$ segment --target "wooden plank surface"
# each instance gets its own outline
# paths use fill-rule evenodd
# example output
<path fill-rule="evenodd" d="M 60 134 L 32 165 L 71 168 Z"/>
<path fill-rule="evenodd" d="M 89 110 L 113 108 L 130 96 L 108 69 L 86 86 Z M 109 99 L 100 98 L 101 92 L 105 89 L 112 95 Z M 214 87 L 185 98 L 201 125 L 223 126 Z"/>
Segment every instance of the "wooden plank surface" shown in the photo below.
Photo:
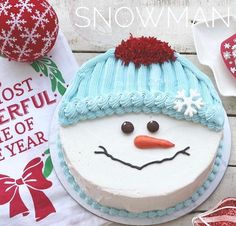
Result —
<path fill-rule="evenodd" d="M 56 10 L 60 20 L 60 25 L 67 38 L 72 49 L 78 51 L 102 51 L 115 46 L 120 40 L 128 37 L 130 33 L 137 35 L 152 35 L 169 42 L 177 51 L 181 52 L 190 53 L 195 52 L 191 31 L 192 21 L 204 21 L 219 16 L 231 14 L 236 11 L 236 2 L 232 0 L 156 0 L 90 0 L 92 1 L 85 0 L 50 0 Z M 111 20 L 111 28 L 107 25 L 98 13 L 94 13 L 94 7 L 104 17 L 107 23 Z M 153 9 L 152 21 L 148 20 L 148 13 Z M 75 25 L 85 26 L 88 19 L 91 26 L 80 28 Z M 80 9 L 76 15 L 76 10 L 80 7 L 86 7 L 90 10 L 84 9 Z M 79 17 L 78 15 L 87 17 L 86 21 Z M 121 27 L 122 26 L 130 24 L 127 28 Z M 127 6 L 130 9 L 120 9 Z M 112 15 L 109 18 L 109 9 Z"/>

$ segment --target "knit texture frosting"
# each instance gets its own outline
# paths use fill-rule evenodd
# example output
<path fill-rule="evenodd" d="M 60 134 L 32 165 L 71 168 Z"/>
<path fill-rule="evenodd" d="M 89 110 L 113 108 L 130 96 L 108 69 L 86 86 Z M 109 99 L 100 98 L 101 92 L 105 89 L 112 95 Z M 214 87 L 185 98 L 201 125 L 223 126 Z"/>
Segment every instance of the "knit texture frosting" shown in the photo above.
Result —
<path fill-rule="evenodd" d="M 220 99 L 210 79 L 189 61 L 178 53 L 175 53 L 176 61 L 168 61 L 160 64 L 158 63 L 145 66 L 135 67 L 135 64 L 131 62 L 126 65 L 119 59 L 114 56 L 114 49 L 107 50 L 107 52 L 96 57 L 83 64 L 64 96 L 59 109 L 59 119 L 62 126 L 67 126 L 77 123 L 82 120 L 88 120 L 115 114 L 122 114 L 130 112 L 161 113 L 177 119 L 183 119 L 205 125 L 211 129 L 218 131 L 223 128 L 224 120 L 224 110 Z M 202 99 L 204 105 L 200 108 L 191 116 L 187 115 L 184 108 L 178 111 L 175 108 L 177 97 L 179 91 L 184 91 L 186 96 L 190 95 L 191 90 L 197 91 Z"/>

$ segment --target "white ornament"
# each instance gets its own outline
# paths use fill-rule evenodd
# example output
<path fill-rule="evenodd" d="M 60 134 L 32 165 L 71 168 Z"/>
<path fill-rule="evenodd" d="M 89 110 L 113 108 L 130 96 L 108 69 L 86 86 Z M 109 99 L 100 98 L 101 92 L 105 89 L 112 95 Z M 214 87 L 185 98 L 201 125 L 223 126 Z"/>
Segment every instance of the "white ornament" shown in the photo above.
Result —
<path fill-rule="evenodd" d="M 228 51 L 227 51 L 223 53 L 225 59 L 227 60 L 231 58 L 231 53 Z"/>
<path fill-rule="evenodd" d="M 184 115 L 192 117 L 194 117 L 192 116 L 198 112 L 196 111 L 202 108 L 204 104 L 200 95 L 197 90 L 190 89 L 190 95 L 188 96 L 185 95 L 185 91 L 184 90 L 178 91 L 176 96 L 176 100 L 174 103 L 174 108 L 177 112 L 181 112 L 185 108 Z"/>
<path fill-rule="evenodd" d="M 36 44 L 37 40 L 38 39 L 42 36 L 41 35 L 37 33 L 33 33 L 36 31 L 32 30 L 31 32 L 28 28 L 26 28 L 24 29 L 25 33 L 23 33 L 19 36 L 23 38 L 27 38 L 28 43 L 29 42 L 33 42 L 31 43 Z"/>
<path fill-rule="evenodd" d="M 9 10 L 13 7 L 11 6 L 13 5 L 9 4 L 9 0 L 5 1 L 4 3 L 0 3 L 0 17 L 3 13 L 6 17 L 8 14 L 8 10 Z"/>
<path fill-rule="evenodd" d="M 230 43 L 225 43 L 224 45 L 225 49 L 229 49 L 231 47 Z"/>

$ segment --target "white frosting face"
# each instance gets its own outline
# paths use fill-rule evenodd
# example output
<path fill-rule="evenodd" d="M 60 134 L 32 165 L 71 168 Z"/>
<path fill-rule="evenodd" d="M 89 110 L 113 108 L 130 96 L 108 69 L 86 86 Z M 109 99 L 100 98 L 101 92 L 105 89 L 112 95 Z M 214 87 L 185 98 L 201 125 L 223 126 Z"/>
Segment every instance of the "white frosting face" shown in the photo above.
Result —
<path fill-rule="evenodd" d="M 90 196 L 102 204 L 113 207 L 126 209 L 130 211 L 142 211 L 167 208 L 190 197 L 193 192 L 204 183 L 214 161 L 217 150 L 222 134 L 221 132 L 215 132 L 199 124 L 195 124 L 191 122 L 176 120 L 164 115 L 138 113 L 140 114 L 131 113 L 120 116 L 116 115 L 99 119 L 83 121 L 73 126 L 65 127 L 60 127 L 60 135 L 68 166 L 80 185 L 85 191 Z M 140 135 L 144 135 L 167 140 L 175 144 L 175 146 L 170 148 L 161 148 L 143 149 L 137 148 L 134 144 L 134 139 Z M 190 155 L 179 154 L 172 160 L 157 164 L 152 164 L 140 170 L 135 169 L 116 161 L 115 161 L 103 154 L 95 154 L 95 151 L 104 151 L 98 146 L 103 146 L 111 156 L 136 166 L 141 166 L 147 163 L 173 157 L 177 152 L 182 150 L 189 146 L 191 148 L 187 151 Z M 124 134 L 121 129 L 121 125 L 126 121 L 132 122 L 134 129 L 133 133 L 129 134 Z M 147 123 L 153 120 L 157 121 L 160 126 L 158 132 L 152 133 L 147 130 Z"/>

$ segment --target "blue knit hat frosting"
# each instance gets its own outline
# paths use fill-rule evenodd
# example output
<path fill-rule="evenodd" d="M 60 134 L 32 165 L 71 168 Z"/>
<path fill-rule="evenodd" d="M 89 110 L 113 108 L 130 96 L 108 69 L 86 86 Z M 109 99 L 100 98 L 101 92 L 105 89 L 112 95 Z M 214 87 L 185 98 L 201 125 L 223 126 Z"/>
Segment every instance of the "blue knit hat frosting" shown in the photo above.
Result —
<path fill-rule="evenodd" d="M 179 119 L 184 119 L 190 121 L 197 122 L 217 131 L 223 129 L 224 119 L 224 111 L 219 97 L 210 79 L 189 61 L 178 53 L 174 53 L 174 60 L 169 60 L 162 63 L 152 63 L 147 65 L 141 64 L 137 67 L 133 62 L 125 63 L 120 59 L 115 56 L 115 49 L 111 49 L 104 53 L 94 58 L 85 63 L 80 69 L 66 93 L 59 108 L 59 117 L 60 123 L 64 126 L 74 124 L 82 120 L 94 119 L 114 114 L 122 114 L 130 112 L 161 113 Z"/>

